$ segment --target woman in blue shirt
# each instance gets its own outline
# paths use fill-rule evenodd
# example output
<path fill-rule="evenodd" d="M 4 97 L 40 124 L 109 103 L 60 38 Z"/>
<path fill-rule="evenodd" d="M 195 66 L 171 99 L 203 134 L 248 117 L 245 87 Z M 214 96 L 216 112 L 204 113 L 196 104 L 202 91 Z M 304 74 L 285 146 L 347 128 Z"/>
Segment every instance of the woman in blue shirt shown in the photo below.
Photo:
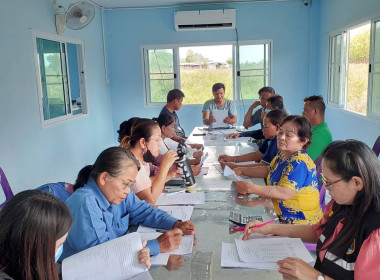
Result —
<path fill-rule="evenodd" d="M 271 110 L 264 118 L 263 133 L 265 138 L 264 142 L 260 146 L 258 150 L 254 152 L 238 156 L 233 156 L 221 155 L 218 159 L 223 169 L 226 165 L 233 169 L 237 175 L 244 175 L 252 177 L 257 177 L 255 170 L 258 168 L 251 168 L 254 167 L 261 167 L 261 166 L 266 168 L 277 154 L 278 150 L 277 145 L 277 139 L 276 137 L 280 127 L 281 122 L 287 115 L 281 110 Z M 241 162 L 246 162 L 249 161 L 255 161 L 256 163 L 241 165 L 234 164 Z"/>
<path fill-rule="evenodd" d="M 267 174 L 268 186 L 262 186 L 247 182 L 240 181 L 236 183 L 236 188 L 240 194 L 253 193 L 265 197 L 271 198 L 277 215 L 278 215 L 281 223 L 308 224 L 313 224 L 319 221 L 322 217 L 322 211 L 319 202 L 319 193 L 316 175 L 315 164 L 306 152 L 311 140 L 311 124 L 306 118 L 301 116 L 292 115 L 285 118 L 282 123 L 277 138 L 277 143 L 279 151 L 275 158 L 271 162 L 269 167 L 261 171 Z"/>
<path fill-rule="evenodd" d="M 111 147 L 102 152 L 93 165 L 87 166 L 80 171 L 74 187 L 77 191 L 66 201 L 73 217 L 73 226 L 64 245 L 63 259 L 88 248 L 108 241 L 127 234 L 129 225 L 141 225 L 169 230 L 156 239 L 148 241 L 147 246 L 150 250 L 150 255 L 156 255 L 160 252 L 168 252 L 178 248 L 182 240 L 182 234 L 195 234 L 195 227 L 190 221 L 181 222 L 164 211 L 152 208 L 152 205 L 140 200 L 130 188 L 135 184 L 135 180 L 140 164 L 132 153 L 120 147 Z"/>

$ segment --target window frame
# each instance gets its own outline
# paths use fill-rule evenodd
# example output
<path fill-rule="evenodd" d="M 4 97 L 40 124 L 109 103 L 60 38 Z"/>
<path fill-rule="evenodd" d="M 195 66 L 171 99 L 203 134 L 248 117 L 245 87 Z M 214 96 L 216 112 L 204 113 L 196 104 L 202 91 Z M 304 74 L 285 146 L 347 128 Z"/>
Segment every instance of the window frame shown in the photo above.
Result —
<path fill-rule="evenodd" d="M 179 48 L 184 47 L 214 46 L 227 45 L 232 45 L 232 69 L 233 73 L 232 77 L 233 81 L 233 101 L 238 104 L 246 102 L 251 102 L 258 99 L 240 99 L 240 78 L 237 74 L 241 65 L 237 66 L 238 58 L 238 46 L 259 45 L 268 44 L 268 73 L 267 77 L 268 83 L 269 86 L 272 80 L 273 52 L 273 39 L 266 39 L 264 40 L 254 40 L 240 41 L 237 45 L 236 41 L 211 42 L 178 44 L 145 45 L 141 46 L 142 67 L 143 89 L 144 91 L 145 107 L 163 107 L 167 102 L 151 102 L 150 89 L 150 79 L 148 55 L 148 51 L 154 49 L 158 50 L 163 49 L 173 49 L 173 67 L 175 76 L 174 81 L 174 87 L 180 89 L 181 82 L 180 79 L 180 67 Z M 203 104 L 184 104 L 184 106 L 198 106 Z"/>
<path fill-rule="evenodd" d="M 32 34 L 35 63 L 36 79 L 41 123 L 42 127 L 48 126 L 68 120 L 77 118 L 88 114 L 86 87 L 85 68 L 85 61 L 84 42 L 83 40 L 75 39 L 39 31 L 32 30 Z M 40 63 L 36 39 L 41 39 L 53 41 L 60 43 L 60 47 L 63 43 L 65 50 L 65 65 L 66 69 L 68 93 L 70 110 L 64 115 L 45 120 L 44 115 L 43 93 L 40 68 Z M 77 111 L 73 109 L 71 98 L 70 79 L 70 74 L 68 60 L 68 50 L 67 45 L 68 43 L 77 45 L 77 54 L 78 74 L 81 104 L 82 113 L 73 114 Z M 61 66 L 62 64 L 62 56 L 61 57 Z M 65 87 L 65 83 L 63 83 L 63 87 Z"/>
<path fill-rule="evenodd" d="M 375 32 L 376 23 L 380 21 L 380 17 L 376 17 L 374 18 L 367 18 L 338 30 L 330 33 L 328 39 L 328 63 L 327 74 L 328 78 L 327 95 L 327 102 L 328 106 L 334 108 L 345 111 L 345 112 L 367 120 L 370 119 L 375 120 L 376 122 L 380 121 L 380 114 L 374 114 L 372 108 L 372 101 L 374 93 L 373 90 L 374 55 L 375 39 Z M 347 99 L 348 70 L 349 35 L 349 31 L 362 26 L 369 23 L 370 23 L 370 39 L 369 62 L 372 71 L 368 70 L 367 99 L 367 105 L 366 114 L 362 114 L 358 112 L 347 109 L 346 105 Z M 341 35 L 340 58 L 340 69 L 339 74 L 340 84 L 338 94 L 338 103 L 332 102 L 331 87 L 331 77 L 330 73 L 332 54 L 332 38 Z"/>

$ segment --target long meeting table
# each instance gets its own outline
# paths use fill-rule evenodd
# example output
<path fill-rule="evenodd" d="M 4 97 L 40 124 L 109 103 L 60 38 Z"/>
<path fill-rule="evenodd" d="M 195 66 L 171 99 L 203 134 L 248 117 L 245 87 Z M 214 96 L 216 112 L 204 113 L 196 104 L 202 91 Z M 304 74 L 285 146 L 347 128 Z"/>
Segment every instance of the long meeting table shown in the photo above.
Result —
<path fill-rule="evenodd" d="M 224 130 L 216 133 L 211 133 L 201 128 L 196 127 L 188 139 L 187 143 L 204 143 L 204 151 L 208 156 L 203 165 L 209 168 L 207 175 L 196 178 L 197 183 L 195 188 L 199 191 L 204 191 L 206 201 L 204 205 L 195 205 L 191 220 L 197 226 L 197 230 L 192 254 L 184 256 L 171 256 L 167 266 L 153 267 L 150 271 L 152 278 L 156 280 L 181 279 L 203 280 L 252 279 L 272 280 L 284 278 L 278 271 L 268 270 L 230 269 L 221 267 L 221 254 L 222 242 L 231 243 L 242 236 L 242 232 L 231 232 L 232 223 L 229 221 L 230 211 L 250 216 L 256 215 L 262 217 L 264 221 L 272 220 L 275 216 L 273 208 L 264 206 L 268 200 L 251 195 L 242 195 L 238 194 L 232 181 L 221 174 L 218 170 L 218 156 L 222 154 L 239 155 L 257 150 L 256 144 L 237 141 L 225 141 L 226 134 L 233 131 Z M 255 183 L 264 185 L 263 179 L 252 179 Z M 193 134 L 207 134 L 199 136 Z"/>

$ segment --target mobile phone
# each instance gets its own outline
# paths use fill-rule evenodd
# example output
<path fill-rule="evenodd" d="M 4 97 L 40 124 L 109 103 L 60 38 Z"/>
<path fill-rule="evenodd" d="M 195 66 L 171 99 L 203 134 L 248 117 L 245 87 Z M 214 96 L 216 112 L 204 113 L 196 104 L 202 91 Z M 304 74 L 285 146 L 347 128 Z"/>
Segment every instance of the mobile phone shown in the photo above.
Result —
<path fill-rule="evenodd" d="M 262 216 L 254 215 L 252 216 L 242 215 L 238 213 L 232 212 L 230 212 L 230 214 L 229 221 L 230 221 L 237 225 L 242 226 L 247 224 L 253 220 L 263 221 L 263 217 Z"/>

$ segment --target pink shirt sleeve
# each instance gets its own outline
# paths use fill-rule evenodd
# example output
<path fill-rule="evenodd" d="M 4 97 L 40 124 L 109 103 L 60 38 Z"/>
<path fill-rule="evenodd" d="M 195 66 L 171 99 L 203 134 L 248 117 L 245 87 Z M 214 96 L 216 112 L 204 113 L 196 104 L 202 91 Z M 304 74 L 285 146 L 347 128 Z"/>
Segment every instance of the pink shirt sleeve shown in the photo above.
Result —
<path fill-rule="evenodd" d="M 141 163 L 141 167 L 136 177 L 136 183 L 134 187 L 133 186 L 133 190 L 136 194 L 139 192 L 143 190 L 151 187 L 152 183 L 149 174 L 150 176 L 150 168 L 149 164 L 144 162 L 145 163 Z"/>
<path fill-rule="evenodd" d="M 357 279 L 380 279 L 380 267 L 379 263 L 380 255 L 380 229 L 376 229 L 378 230 L 373 231 L 370 235 L 363 243 L 357 258 L 355 265 L 354 278 Z"/>

